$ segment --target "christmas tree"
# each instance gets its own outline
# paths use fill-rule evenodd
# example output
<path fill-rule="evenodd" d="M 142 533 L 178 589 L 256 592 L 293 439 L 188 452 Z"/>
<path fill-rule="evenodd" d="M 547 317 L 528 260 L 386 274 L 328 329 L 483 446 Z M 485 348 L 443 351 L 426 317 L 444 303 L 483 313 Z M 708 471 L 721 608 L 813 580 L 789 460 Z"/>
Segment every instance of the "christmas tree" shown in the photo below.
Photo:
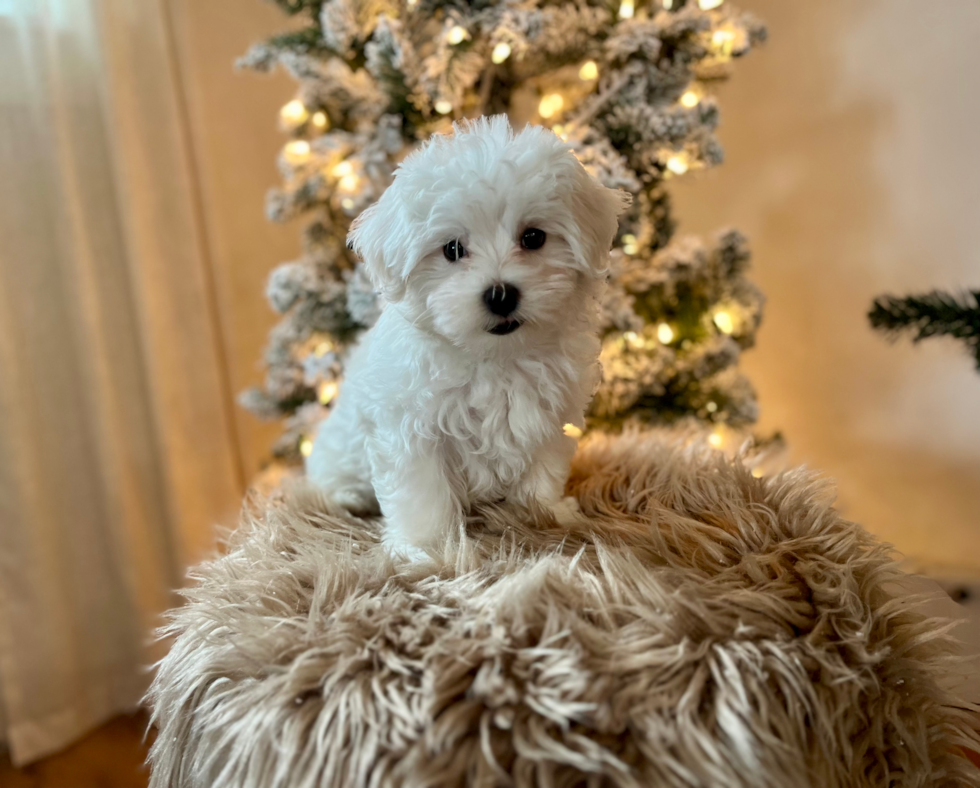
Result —
<path fill-rule="evenodd" d="M 949 336 L 963 341 L 976 363 L 977 370 L 980 371 L 980 289 L 959 297 L 938 291 L 907 297 L 882 296 L 875 300 L 868 316 L 873 327 L 894 336 L 903 332 L 914 333 L 913 342 L 935 336 Z"/>
<path fill-rule="evenodd" d="M 281 109 L 281 124 L 290 137 L 278 161 L 284 183 L 268 197 L 268 215 L 277 222 L 308 215 L 302 259 L 282 265 L 271 274 L 266 295 L 282 319 L 269 336 L 266 386 L 243 394 L 244 405 L 265 418 L 285 418 L 285 432 L 274 449 L 279 457 L 308 452 L 316 425 L 328 412 L 342 378 L 345 357 L 360 333 L 374 323 L 382 306 L 345 240 L 351 221 L 383 193 L 400 159 L 429 136 L 450 131 L 453 119 L 506 112 L 515 128 L 529 122 L 550 126 L 605 185 L 629 190 L 635 198 L 611 252 L 611 274 L 603 308 L 603 380 L 588 415 L 589 428 L 617 429 L 627 423 L 660 424 L 689 420 L 737 428 L 752 424 L 758 415 L 754 389 L 736 369 L 741 351 L 751 346 L 761 319 L 762 295 L 745 277 L 749 256 L 743 236 L 729 229 L 709 242 L 676 236 L 666 185 L 669 180 L 722 162 L 722 152 L 714 133 L 720 116 L 710 88 L 729 74 L 731 63 L 765 38 L 763 26 L 722 0 L 400 0 L 274 0 L 298 25 L 250 50 L 241 64 L 260 71 L 283 67 L 298 81 L 298 94 Z"/>

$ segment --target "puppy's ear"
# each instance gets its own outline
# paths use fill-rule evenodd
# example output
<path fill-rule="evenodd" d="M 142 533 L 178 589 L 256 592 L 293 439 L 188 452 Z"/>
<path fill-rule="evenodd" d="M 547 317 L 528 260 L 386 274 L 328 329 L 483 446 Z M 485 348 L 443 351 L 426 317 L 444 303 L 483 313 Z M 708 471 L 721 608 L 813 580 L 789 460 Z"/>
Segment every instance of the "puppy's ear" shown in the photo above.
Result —
<path fill-rule="evenodd" d="M 408 276 L 420 259 L 418 232 L 412 233 L 396 175 L 395 180 L 376 202 L 370 206 L 354 220 L 347 238 L 348 246 L 364 260 L 365 269 L 373 284 L 388 301 L 395 302 L 403 297 Z"/>
<path fill-rule="evenodd" d="M 618 228 L 618 217 L 626 211 L 632 202 L 632 195 L 622 190 L 607 188 L 587 172 L 581 164 L 575 161 L 575 169 L 570 190 L 569 202 L 575 225 L 568 241 L 579 264 L 595 276 L 603 276 L 607 270 L 608 254 Z"/>

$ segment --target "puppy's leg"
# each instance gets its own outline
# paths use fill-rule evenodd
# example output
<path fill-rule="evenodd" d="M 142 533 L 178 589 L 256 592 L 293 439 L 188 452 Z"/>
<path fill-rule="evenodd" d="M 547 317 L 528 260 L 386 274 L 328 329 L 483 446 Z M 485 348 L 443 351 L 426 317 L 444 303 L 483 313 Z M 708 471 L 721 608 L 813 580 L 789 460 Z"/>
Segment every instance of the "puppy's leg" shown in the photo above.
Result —
<path fill-rule="evenodd" d="M 379 507 L 371 481 L 371 472 L 365 439 L 366 430 L 354 414 L 337 410 L 321 425 L 314 442 L 313 450 L 306 462 L 308 478 L 322 488 L 336 503 L 357 515 L 378 514 Z"/>
<path fill-rule="evenodd" d="M 453 493 L 440 458 L 434 451 L 423 451 L 394 458 L 390 453 L 372 454 L 378 499 L 386 520 L 384 541 L 394 550 L 415 556 L 424 548 L 438 548 L 456 526 L 462 522 L 462 510 Z"/>
<path fill-rule="evenodd" d="M 564 491 L 569 472 L 571 460 L 577 445 L 574 439 L 564 435 L 560 435 L 541 445 L 533 454 L 531 462 L 527 472 L 518 485 L 515 494 L 516 499 L 525 505 L 535 502 L 550 509 L 558 522 L 565 525 L 582 520 L 577 500 L 572 497 L 564 497 Z"/>

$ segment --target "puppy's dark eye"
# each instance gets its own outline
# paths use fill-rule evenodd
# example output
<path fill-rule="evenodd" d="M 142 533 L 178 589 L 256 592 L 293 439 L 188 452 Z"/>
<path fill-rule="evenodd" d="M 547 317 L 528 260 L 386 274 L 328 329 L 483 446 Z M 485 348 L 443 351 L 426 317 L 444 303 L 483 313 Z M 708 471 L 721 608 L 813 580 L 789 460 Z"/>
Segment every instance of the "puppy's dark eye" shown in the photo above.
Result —
<path fill-rule="evenodd" d="M 457 238 L 447 243 L 443 248 L 444 256 L 451 262 L 455 262 L 457 261 L 466 255 L 466 250 Z"/>
<path fill-rule="evenodd" d="M 536 250 L 541 248 L 544 244 L 546 240 L 546 233 L 542 230 L 535 228 L 528 228 L 523 233 L 521 237 L 521 245 L 524 249 L 531 250 Z"/>

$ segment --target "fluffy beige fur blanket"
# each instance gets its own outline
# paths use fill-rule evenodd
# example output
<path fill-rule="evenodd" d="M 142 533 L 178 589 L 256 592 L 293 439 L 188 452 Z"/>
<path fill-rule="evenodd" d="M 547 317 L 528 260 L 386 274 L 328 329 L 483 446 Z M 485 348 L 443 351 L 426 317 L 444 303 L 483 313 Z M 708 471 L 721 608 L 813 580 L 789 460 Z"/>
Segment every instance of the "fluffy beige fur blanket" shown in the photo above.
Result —
<path fill-rule="evenodd" d="M 559 786 L 831 786 L 978 785 L 980 774 L 959 752 L 960 745 L 977 749 L 976 708 L 941 689 L 954 647 L 938 623 L 915 616 L 908 600 L 888 591 L 900 572 L 885 546 L 833 510 L 827 487 L 802 470 L 763 480 L 716 453 L 634 436 L 582 445 L 569 484 L 587 519 L 579 530 L 560 529 L 543 513 L 495 510 L 477 513 L 464 533 L 428 564 L 394 564 L 381 547 L 376 523 L 351 518 L 302 484 L 270 501 L 253 502 L 223 556 L 198 568 L 186 605 L 172 614 L 173 647 L 159 668 L 149 696 L 158 733 L 151 752 L 153 786 Z"/>

